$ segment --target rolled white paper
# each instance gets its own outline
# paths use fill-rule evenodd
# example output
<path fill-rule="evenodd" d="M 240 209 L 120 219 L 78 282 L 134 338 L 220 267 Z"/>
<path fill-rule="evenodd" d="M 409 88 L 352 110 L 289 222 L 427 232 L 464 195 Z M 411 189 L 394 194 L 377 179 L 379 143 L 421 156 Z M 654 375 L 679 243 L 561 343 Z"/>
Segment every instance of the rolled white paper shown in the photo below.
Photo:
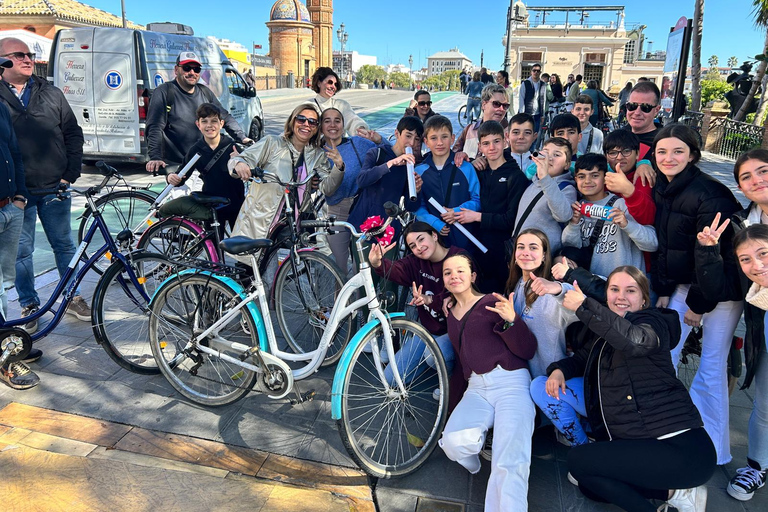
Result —
<path fill-rule="evenodd" d="M 180 178 L 183 178 L 194 166 L 199 159 L 200 159 L 201 155 L 196 153 L 184 167 L 181 171 L 177 173 Z M 155 207 L 162 203 L 162 202 L 174 187 L 172 184 L 168 184 L 163 191 L 159 194 L 154 203 L 152 207 Z"/>
<path fill-rule="evenodd" d="M 455 227 L 461 232 L 474 244 L 484 253 L 488 252 L 487 248 L 461 224 L 457 222 L 450 226 Z M 431 196 L 428 201 L 440 214 L 444 214 L 447 210 L 432 197 Z"/>
<path fill-rule="evenodd" d="M 409 197 L 411 201 L 415 201 L 417 198 L 416 186 L 415 181 L 414 170 L 414 166 L 412 162 L 407 162 L 407 178 Z M 407 154 L 413 155 L 413 151 L 410 146 L 406 146 L 405 151 L 406 155 Z"/>

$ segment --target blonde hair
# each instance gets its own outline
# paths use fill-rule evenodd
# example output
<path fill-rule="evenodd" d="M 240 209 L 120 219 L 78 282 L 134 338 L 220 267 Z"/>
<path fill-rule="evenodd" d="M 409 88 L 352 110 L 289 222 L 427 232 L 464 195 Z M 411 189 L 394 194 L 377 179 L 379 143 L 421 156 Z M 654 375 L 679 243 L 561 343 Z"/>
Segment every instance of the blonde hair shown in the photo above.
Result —
<path fill-rule="evenodd" d="M 286 139 L 290 140 L 294 134 L 294 123 L 297 116 L 302 112 L 306 110 L 310 110 L 316 113 L 318 124 L 315 133 L 310 139 L 308 143 L 309 146 L 318 146 L 320 138 L 320 120 L 322 113 L 318 107 L 311 103 L 302 103 L 295 108 L 289 116 L 285 123 L 283 135 Z"/>

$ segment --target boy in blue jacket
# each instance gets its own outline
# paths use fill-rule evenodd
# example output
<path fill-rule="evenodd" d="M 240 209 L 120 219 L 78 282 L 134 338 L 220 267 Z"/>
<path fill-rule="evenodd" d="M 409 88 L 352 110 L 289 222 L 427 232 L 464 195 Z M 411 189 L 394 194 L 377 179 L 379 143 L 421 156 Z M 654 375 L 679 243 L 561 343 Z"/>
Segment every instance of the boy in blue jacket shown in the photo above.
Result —
<path fill-rule="evenodd" d="M 427 223 L 445 237 L 447 244 L 474 251 L 475 247 L 459 230 L 452 227 L 456 220 L 455 215 L 463 209 L 475 211 L 480 211 L 480 186 L 474 167 L 468 162 L 463 162 L 459 168 L 454 165 L 454 155 L 450 148 L 454 140 L 451 122 L 445 116 L 437 115 L 427 120 L 424 129 L 424 140 L 430 152 L 415 169 L 423 181 L 419 196 L 421 205 L 416 213 L 417 219 Z M 428 202 L 432 197 L 448 211 L 442 214 Z"/>
<path fill-rule="evenodd" d="M 406 116 L 399 121 L 395 133 L 396 141 L 393 146 L 383 146 L 370 149 L 365 155 L 361 170 L 357 177 L 358 195 L 351 209 L 348 221 L 358 228 L 369 217 L 379 215 L 385 220 L 386 216 L 383 205 L 389 201 L 399 205 L 400 197 L 405 197 L 405 209 L 412 212 L 416 211 L 419 205 L 418 201 L 411 202 L 408 197 L 407 172 L 407 162 L 415 164 L 415 157 L 405 153 L 406 147 L 412 147 L 414 155 L 420 152 L 424 128 L 420 119 L 414 116 Z M 391 224 L 395 230 L 395 238 L 398 236 L 401 228 L 397 220 Z M 416 190 L 420 190 L 421 179 L 416 176 Z"/>

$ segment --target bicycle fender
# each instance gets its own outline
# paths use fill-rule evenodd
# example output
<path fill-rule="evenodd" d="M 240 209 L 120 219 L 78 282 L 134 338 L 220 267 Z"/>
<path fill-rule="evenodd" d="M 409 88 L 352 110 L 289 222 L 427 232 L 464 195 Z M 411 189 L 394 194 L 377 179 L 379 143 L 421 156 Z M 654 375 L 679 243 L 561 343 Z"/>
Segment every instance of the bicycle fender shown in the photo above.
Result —
<path fill-rule="evenodd" d="M 365 324 L 355 335 L 350 341 L 344 351 L 337 365 L 332 385 L 331 396 L 331 413 L 332 419 L 337 420 L 341 419 L 341 413 L 342 407 L 341 400 L 343 391 L 342 387 L 348 371 L 352 356 L 355 350 L 363 341 L 366 336 L 370 332 L 380 324 L 379 320 L 375 318 Z M 405 316 L 405 312 L 397 312 L 395 313 L 384 313 L 391 319 Z"/>
<path fill-rule="evenodd" d="M 224 276 L 220 276 L 208 271 L 199 271 L 195 269 L 186 269 L 168 278 L 158 287 L 150 300 L 150 308 L 158 292 L 169 282 L 181 275 L 200 274 L 210 276 L 215 279 L 220 281 L 229 287 L 243 299 L 247 297 L 245 291 L 241 285 L 231 278 Z M 266 332 L 262 315 L 258 307 L 251 300 L 247 305 L 256 326 L 259 341 L 260 349 L 265 352 L 269 353 L 269 347 Z"/>

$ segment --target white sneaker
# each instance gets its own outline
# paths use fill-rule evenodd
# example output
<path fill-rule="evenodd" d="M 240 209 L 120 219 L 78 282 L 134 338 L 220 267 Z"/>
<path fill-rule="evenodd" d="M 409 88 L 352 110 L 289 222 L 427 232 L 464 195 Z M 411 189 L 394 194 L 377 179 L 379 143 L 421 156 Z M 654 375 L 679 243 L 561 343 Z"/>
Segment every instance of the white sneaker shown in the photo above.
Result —
<path fill-rule="evenodd" d="M 675 490 L 671 498 L 667 501 L 667 505 L 674 507 L 680 512 L 706 512 L 707 490 L 706 486 L 703 485 L 695 488 Z"/>

